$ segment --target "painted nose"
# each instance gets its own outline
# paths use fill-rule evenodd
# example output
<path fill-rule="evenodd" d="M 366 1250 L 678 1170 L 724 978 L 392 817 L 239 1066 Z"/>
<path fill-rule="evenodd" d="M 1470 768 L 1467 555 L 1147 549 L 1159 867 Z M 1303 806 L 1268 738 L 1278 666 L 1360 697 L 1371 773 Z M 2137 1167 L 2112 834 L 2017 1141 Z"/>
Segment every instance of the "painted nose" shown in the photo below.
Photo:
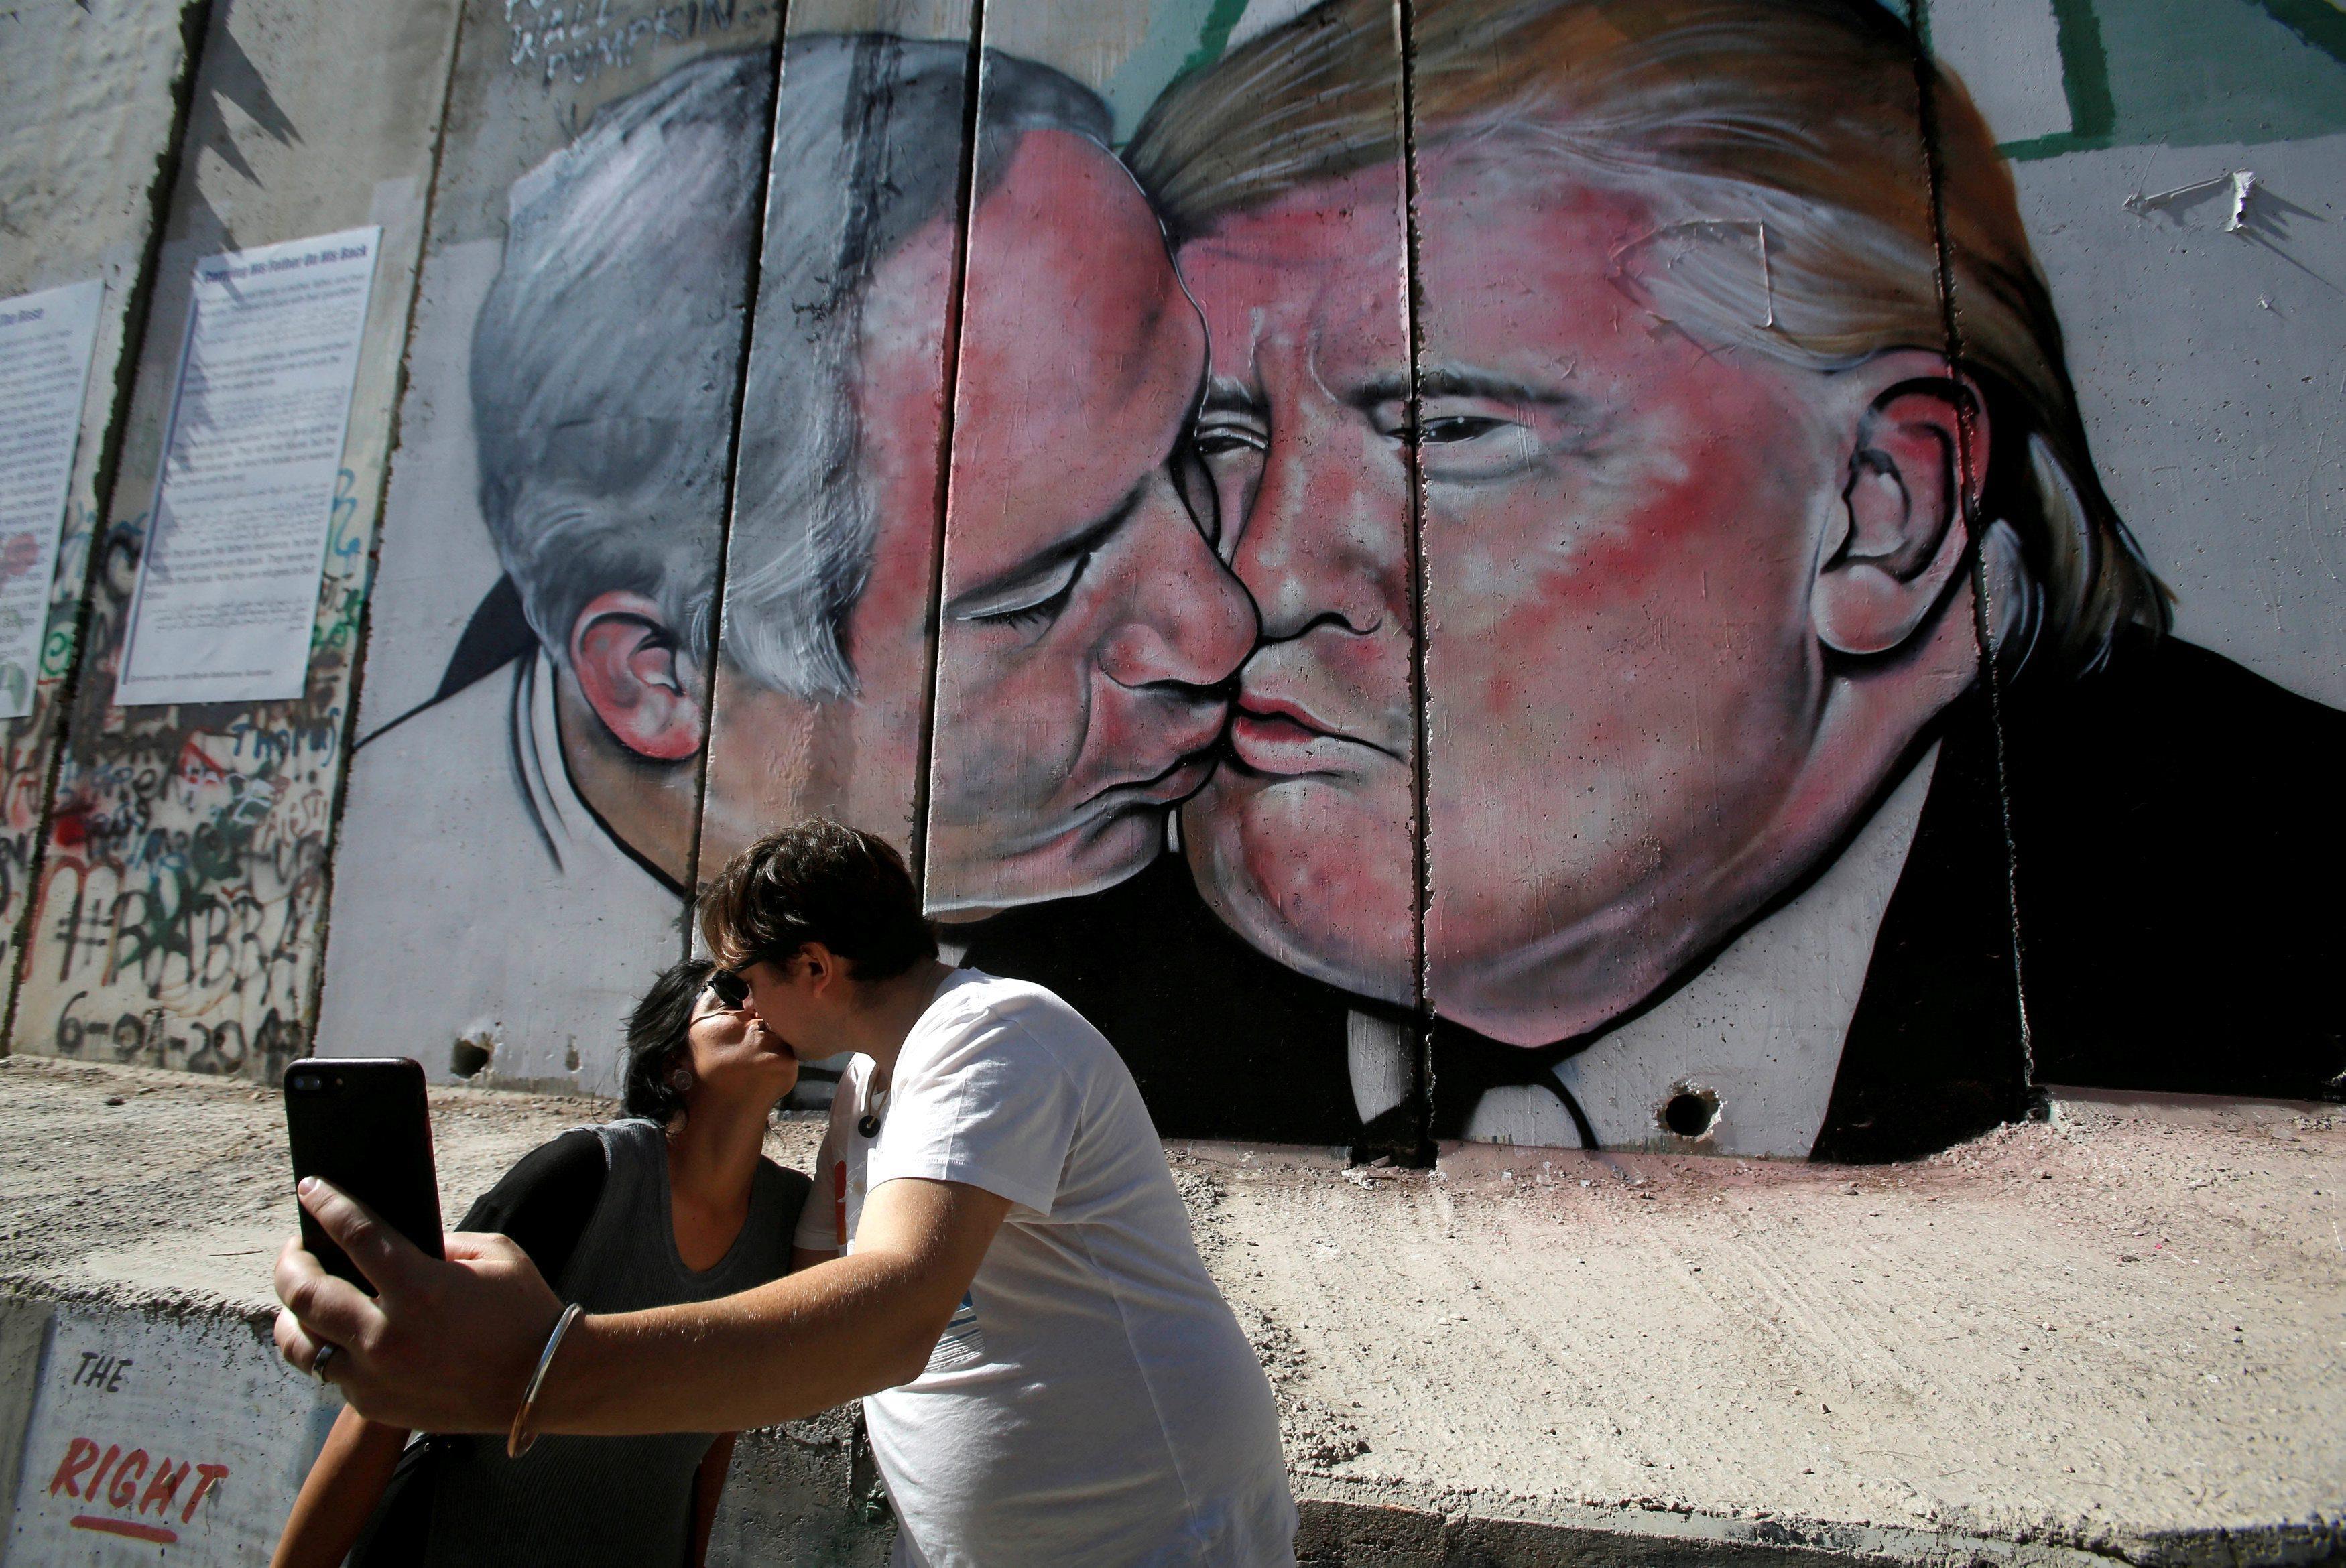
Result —
<path fill-rule="evenodd" d="M 1275 431 L 1262 476 L 1231 565 L 1260 609 L 1262 638 L 1270 643 L 1301 636 L 1316 624 L 1333 623 L 1356 635 L 1374 632 L 1390 617 L 1408 614 L 1408 480 L 1406 468 L 1364 424 L 1325 419 L 1308 431 Z"/>
<path fill-rule="evenodd" d="M 1216 685 L 1232 677 L 1253 646 L 1257 622 L 1252 602 L 1193 521 L 1167 476 L 1160 473 L 1130 525 L 1141 547 L 1136 554 L 1127 618 L 1101 649 L 1100 667 L 1110 678 L 1127 687 L 1168 684 L 1203 687 Z"/>

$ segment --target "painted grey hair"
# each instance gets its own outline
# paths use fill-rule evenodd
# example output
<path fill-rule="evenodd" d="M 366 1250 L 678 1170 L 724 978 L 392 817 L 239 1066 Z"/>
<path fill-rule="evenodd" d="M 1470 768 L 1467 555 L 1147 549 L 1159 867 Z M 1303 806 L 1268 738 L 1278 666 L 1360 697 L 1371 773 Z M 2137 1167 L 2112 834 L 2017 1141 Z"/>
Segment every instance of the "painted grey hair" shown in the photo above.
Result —
<path fill-rule="evenodd" d="M 964 46 L 869 34 L 793 38 L 785 45 L 755 336 L 745 402 L 722 651 L 734 666 L 758 684 L 814 700 L 849 697 L 857 682 L 840 632 L 870 577 L 879 521 L 862 479 L 857 382 L 865 291 L 884 263 L 931 221 L 955 215 L 963 169 L 969 53 Z M 994 188 L 1023 135 L 1042 128 L 1073 132 L 1107 145 L 1111 119 L 1097 95 L 1050 67 L 988 50 L 983 56 L 973 201 Z"/>
<path fill-rule="evenodd" d="M 599 112 L 583 136 L 514 183 L 504 263 L 474 324 L 471 381 L 482 514 L 542 646 L 562 660 L 579 612 L 601 592 L 641 592 L 702 649 L 720 543 L 731 410 L 755 236 L 758 158 L 772 93 L 772 54 L 760 50 L 705 56 Z"/>

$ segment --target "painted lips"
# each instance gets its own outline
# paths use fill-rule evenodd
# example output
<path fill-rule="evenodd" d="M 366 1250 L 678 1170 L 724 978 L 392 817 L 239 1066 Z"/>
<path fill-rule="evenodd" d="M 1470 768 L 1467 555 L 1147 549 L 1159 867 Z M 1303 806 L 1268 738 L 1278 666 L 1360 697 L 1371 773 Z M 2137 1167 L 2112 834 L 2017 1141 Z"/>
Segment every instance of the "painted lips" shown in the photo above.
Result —
<path fill-rule="evenodd" d="M 1140 808 L 1174 806 L 1201 787 L 1215 765 L 1214 749 L 1222 734 L 1226 710 L 1219 703 L 1186 714 L 1186 728 L 1159 737 L 1157 755 L 1167 759 L 1158 772 L 1116 779 L 1095 790 L 1086 800 L 1086 807 L 1095 812 L 1103 807 L 1117 812 Z"/>
<path fill-rule="evenodd" d="M 1197 750 L 1182 756 L 1163 772 L 1145 779 L 1131 780 L 1109 787 L 1092 798 L 1095 804 L 1107 803 L 1121 810 L 1138 806 L 1169 806 L 1184 799 L 1200 787 L 1215 764 L 1211 751 Z"/>
<path fill-rule="evenodd" d="M 1382 749 L 1328 727 L 1301 704 L 1282 697 L 1250 694 L 1241 697 L 1231 725 L 1232 748 L 1241 763 L 1262 773 L 1290 775 L 1358 769 L 1364 760 L 1360 752 Z"/>

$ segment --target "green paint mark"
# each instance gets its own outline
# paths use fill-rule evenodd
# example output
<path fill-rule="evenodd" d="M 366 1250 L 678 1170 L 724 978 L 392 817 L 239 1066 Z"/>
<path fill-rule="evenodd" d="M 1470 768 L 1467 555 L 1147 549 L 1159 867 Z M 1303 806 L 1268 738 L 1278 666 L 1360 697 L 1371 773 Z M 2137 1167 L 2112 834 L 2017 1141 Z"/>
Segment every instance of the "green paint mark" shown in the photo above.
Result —
<path fill-rule="evenodd" d="M 1184 67 L 1185 59 L 1194 60 L 1226 0 L 1148 0 L 1148 20 L 1144 37 L 1101 89 L 1114 114 L 1114 137 L 1117 145 L 1128 138 L 1143 114 L 1163 88 Z M 1219 36 L 1226 39 L 1229 26 L 1224 25 Z"/>
<path fill-rule="evenodd" d="M 1198 45 L 1180 67 L 1181 74 L 1210 65 L 1219 60 L 1228 46 L 1229 36 L 1247 9 L 1248 0 L 1214 0 L 1200 27 Z M 2326 5 L 2328 0 L 2314 0 L 2315 4 Z"/>
<path fill-rule="evenodd" d="M 2259 0 L 2264 10 L 2304 42 L 2342 63 L 2346 63 L 2346 14 L 2330 0 Z"/>
<path fill-rule="evenodd" d="M 2066 132 L 2004 145 L 2002 152 L 2016 162 L 2115 148 L 2154 144 L 2177 148 L 2231 143 L 2260 145 L 2336 134 L 2346 127 L 2346 16 L 2329 0 L 2051 0 L 2072 126 Z"/>
<path fill-rule="evenodd" d="M 2116 106 L 2111 90 L 2107 57 L 2092 0 L 2053 0 L 2058 49 L 2062 58 L 2065 89 L 2072 119 L 2068 136 L 2086 139 L 2108 136 L 2116 127 Z"/>

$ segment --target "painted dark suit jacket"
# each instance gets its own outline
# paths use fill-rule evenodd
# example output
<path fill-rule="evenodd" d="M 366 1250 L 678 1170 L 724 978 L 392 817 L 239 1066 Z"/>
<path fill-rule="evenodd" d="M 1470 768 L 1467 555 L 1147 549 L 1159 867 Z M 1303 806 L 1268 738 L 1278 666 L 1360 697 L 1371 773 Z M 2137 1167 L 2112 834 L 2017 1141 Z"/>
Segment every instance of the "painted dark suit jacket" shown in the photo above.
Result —
<path fill-rule="evenodd" d="M 2025 677 L 2003 695 L 2004 790 L 1986 701 L 1976 694 L 1952 707 L 1934 731 L 1944 746 L 1905 867 L 1884 915 L 1814 1156 L 1873 1162 L 1923 1156 L 2025 1114 L 2033 1083 L 2324 1100 L 2346 1096 L 2346 989 L 2333 978 L 2346 947 L 2346 827 L 2338 789 L 2346 767 L 2346 718 L 2188 643 L 2130 637 L 2101 670 L 2074 681 Z M 1529 1050 L 1489 1042 L 1442 1019 L 1432 1025 L 1433 1088 L 1423 1112 L 1406 1106 L 1364 1129 L 1354 1107 L 1344 1046 L 1348 1012 L 1403 1015 L 1299 976 L 1243 942 L 1206 909 L 1178 856 L 1104 893 L 1011 911 L 974 928 L 967 962 L 1050 985 L 1096 1023 L 1129 1062 L 1163 1135 L 1410 1149 L 1425 1136 L 1455 1136 L 1486 1087 L 1538 1081 L 1581 1040 Z"/>

